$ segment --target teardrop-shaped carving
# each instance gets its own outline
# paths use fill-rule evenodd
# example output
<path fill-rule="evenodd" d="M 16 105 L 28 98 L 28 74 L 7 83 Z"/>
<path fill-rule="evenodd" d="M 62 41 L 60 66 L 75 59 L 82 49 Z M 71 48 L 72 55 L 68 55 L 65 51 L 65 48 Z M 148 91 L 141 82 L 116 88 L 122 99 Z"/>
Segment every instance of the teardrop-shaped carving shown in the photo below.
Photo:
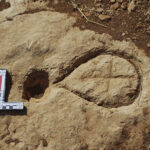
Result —
<path fill-rule="evenodd" d="M 72 92 L 87 100 L 95 103 L 102 106 L 107 107 L 117 107 L 132 104 L 137 94 L 138 82 L 138 74 L 136 69 L 132 63 L 126 59 L 122 58 L 118 56 L 107 55 L 103 54 L 83 64 L 82 64 L 77 68 L 67 77 L 62 81 L 61 85 Z"/>

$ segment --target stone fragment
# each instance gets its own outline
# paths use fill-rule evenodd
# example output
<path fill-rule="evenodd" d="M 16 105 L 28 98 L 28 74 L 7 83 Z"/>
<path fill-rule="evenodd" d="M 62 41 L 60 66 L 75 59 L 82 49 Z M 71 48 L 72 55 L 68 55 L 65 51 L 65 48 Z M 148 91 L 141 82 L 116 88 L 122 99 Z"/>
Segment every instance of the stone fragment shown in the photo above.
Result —
<path fill-rule="evenodd" d="M 129 3 L 128 8 L 128 13 L 130 13 L 136 9 L 136 6 L 134 0 L 133 0 Z"/>
<path fill-rule="evenodd" d="M 122 32 L 121 36 L 125 36 L 127 34 L 123 33 Z"/>
<path fill-rule="evenodd" d="M 54 4 L 58 4 L 60 2 L 58 0 L 54 0 Z"/>
<path fill-rule="evenodd" d="M 115 10 L 117 10 L 119 7 L 119 3 L 117 1 L 115 4 L 111 5 L 110 9 Z"/>
<path fill-rule="evenodd" d="M 117 1 L 115 0 L 110 0 L 111 3 L 115 3 Z"/>
<path fill-rule="evenodd" d="M 127 2 L 123 2 L 121 5 L 121 8 L 125 10 L 127 9 Z"/>
<path fill-rule="evenodd" d="M 116 0 L 120 3 L 123 3 L 123 0 Z"/>
<path fill-rule="evenodd" d="M 146 15 L 150 15 L 150 8 L 149 8 L 146 13 Z"/>
<path fill-rule="evenodd" d="M 100 16 L 99 14 L 99 19 L 103 21 L 110 20 L 112 18 L 108 15 L 105 15 L 101 14 Z"/>
<path fill-rule="evenodd" d="M 96 12 L 101 13 L 103 12 L 103 8 L 98 8 L 97 7 Z"/>
<path fill-rule="evenodd" d="M 96 0 L 96 3 L 98 3 L 102 2 L 102 0 Z"/>

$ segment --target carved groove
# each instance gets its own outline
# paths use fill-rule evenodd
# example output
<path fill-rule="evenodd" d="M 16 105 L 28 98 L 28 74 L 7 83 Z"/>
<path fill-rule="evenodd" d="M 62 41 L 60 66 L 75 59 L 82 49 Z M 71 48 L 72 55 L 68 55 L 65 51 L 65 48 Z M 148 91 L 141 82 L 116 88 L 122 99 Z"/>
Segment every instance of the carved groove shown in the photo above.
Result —
<path fill-rule="evenodd" d="M 85 56 L 83 56 L 79 58 L 74 61 L 73 65 L 66 69 L 67 70 L 63 71 L 67 73 L 62 75 L 55 83 L 57 83 L 61 81 L 63 82 L 64 79 L 68 77 L 71 73 L 81 65 L 86 63 L 91 60 L 99 56 L 100 55 L 107 55 L 118 56 L 120 58 L 124 59 L 130 63 L 134 68 L 137 75 L 137 84 L 136 89 L 134 93 L 135 94 L 132 94 L 128 95 L 131 101 L 130 100 L 127 104 L 123 104 L 117 103 L 112 105 L 111 103 L 101 103 L 96 105 L 101 106 L 108 108 L 114 108 L 122 106 L 126 106 L 132 104 L 137 97 L 138 97 L 140 92 L 142 88 L 141 82 L 142 84 L 142 79 L 140 71 L 138 65 L 134 62 L 139 62 L 132 56 L 127 55 L 129 54 L 114 52 L 115 53 L 109 52 L 102 52 L 102 50 L 97 50 L 96 52 L 95 50 L 93 54 L 92 51 L 89 55 L 89 53 Z M 86 94 L 82 93 L 82 92 L 71 89 L 64 85 L 60 86 L 62 87 L 78 96 L 90 102 L 95 101 L 95 99 Z M 134 77 L 132 76 L 128 76 L 120 75 L 118 76 L 113 77 L 115 78 L 119 78 L 123 80 L 123 79 L 128 78 L 128 79 Z M 111 79 L 111 74 L 110 77 L 105 77 L 105 79 Z M 97 78 L 102 78 L 103 80 L 103 77 L 99 77 Z M 109 90 L 109 85 L 108 87 L 108 92 Z"/>

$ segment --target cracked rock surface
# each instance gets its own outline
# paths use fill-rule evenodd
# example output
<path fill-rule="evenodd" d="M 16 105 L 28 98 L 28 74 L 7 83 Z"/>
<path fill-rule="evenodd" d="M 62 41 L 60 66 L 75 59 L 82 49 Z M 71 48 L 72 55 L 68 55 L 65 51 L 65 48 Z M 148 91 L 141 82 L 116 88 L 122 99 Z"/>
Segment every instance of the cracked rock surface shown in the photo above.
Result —
<path fill-rule="evenodd" d="M 122 41 L 116 41 L 106 34 L 98 34 L 93 31 L 87 30 L 81 30 L 74 26 L 76 19 L 65 14 L 52 11 L 48 9 L 43 9 L 46 2 L 41 4 L 39 9 L 38 1 L 36 1 L 34 6 L 26 1 L 11 1 L 11 7 L 0 12 L 0 68 L 6 68 L 11 76 L 12 80 L 11 88 L 8 97 L 8 101 L 24 102 L 26 108 L 24 111 L 0 112 L 0 149 L 3 150 L 105 150 L 116 150 L 121 149 L 145 150 L 149 148 L 150 144 L 150 58 L 145 54 L 143 50 L 136 47 L 132 42 Z M 24 84 L 34 82 L 30 84 L 35 96 L 39 94 L 37 87 L 43 88 L 38 80 L 40 77 L 36 75 L 35 70 L 48 73 L 48 80 L 43 80 L 44 85 L 49 86 L 43 91 L 42 96 L 36 96 L 25 99 L 23 95 L 24 91 Z M 34 73 L 33 79 L 27 79 Z"/>

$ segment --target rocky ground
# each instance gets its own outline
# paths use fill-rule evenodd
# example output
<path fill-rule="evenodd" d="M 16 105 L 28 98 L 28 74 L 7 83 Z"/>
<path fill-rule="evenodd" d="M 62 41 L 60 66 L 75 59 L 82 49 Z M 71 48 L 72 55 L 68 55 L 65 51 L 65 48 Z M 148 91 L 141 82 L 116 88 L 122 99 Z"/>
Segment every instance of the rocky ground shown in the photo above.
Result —
<path fill-rule="evenodd" d="M 41 1 L 37 0 L 0 0 L 0 67 L 8 69 L 7 76 L 7 86 L 6 101 L 24 102 L 26 108 L 22 111 L 0 111 L 0 118 L 1 125 L 0 132 L 0 150 L 150 150 L 150 145 L 150 60 L 149 56 L 150 44 L 150 30 L 149 26 L 150 20 L 150 2 L 147 0 L 143 1 L 107 0 L 56 0 L 52 1 L 46 0 Z"/>
<path fill-rule="evenodd" d="M 111 35 L 114 39 L 119 40 L 131 40 L 139 47 L 145 49 L 149 51 L 150 43 L 149 44 L 150 38 L 150 30 L 149 26 L 150 22 L 150 4 L 149 0 L 137 0 L 139 1 L 133 0 L 75 0 L 52 0 L 49 6 L 53 6 L 54 10 L 61 12 L 64 12 L 77 18 L 77 21 L 75 25 L 76 26 L 83 30 L 85 29 L 89 29 L 94 31 L 98 33 L 107 33 Z M 88 19 L 96 22 L 101 24 L 103 25 L 95 25 L 97 24 L 87 22 L 86 20 L 81 13 L 77 8 L 79 8 L 84 14 Z"/>

